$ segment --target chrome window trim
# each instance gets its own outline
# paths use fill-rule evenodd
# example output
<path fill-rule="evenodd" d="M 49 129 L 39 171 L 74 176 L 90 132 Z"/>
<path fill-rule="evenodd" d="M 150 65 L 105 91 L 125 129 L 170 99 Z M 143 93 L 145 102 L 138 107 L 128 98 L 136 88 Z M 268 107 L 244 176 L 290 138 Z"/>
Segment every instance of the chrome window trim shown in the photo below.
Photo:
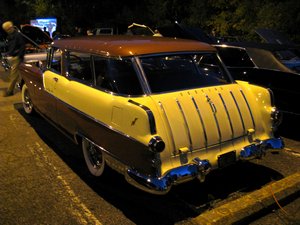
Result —
<path fill-rule="evenodd" d="M 142 68 L 141 62 L 139 58 L 139 57 L 134 56 L 132 60 L 132 61 L 136 63 L 133 63 L 135 68 L 140 82 L 143 90 L 146 95 L 150 95 L 151 94 L 151 90 L 149 86 L 148 82 L 146 78 L 144 70 Z"/>
<path fill-rule="evenodd" d="M 149 57 L 166 56 L 183 55 L 200 54 L 205 54 L 210 53 L 217 54 L 217 51 L 202 51 L 198 50 L 200 51 L 186 51 L 170 52 L 166 52 L 160 53 L 148 54 L 135 56 L 139 58 L 139 60 L 143 58 Z"/>

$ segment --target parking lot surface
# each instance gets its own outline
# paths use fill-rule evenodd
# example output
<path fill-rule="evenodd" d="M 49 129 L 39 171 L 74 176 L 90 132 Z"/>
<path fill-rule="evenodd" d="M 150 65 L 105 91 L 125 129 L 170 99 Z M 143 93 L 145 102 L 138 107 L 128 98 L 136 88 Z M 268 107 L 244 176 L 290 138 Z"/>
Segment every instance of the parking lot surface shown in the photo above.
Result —
<path fill-rule="evenodd" d="M 15 96 L 5 97 L 0 96 L 0 199 L 0 224 L 151 224 L 300 224 L 300 199 L 300 141 L 295 134 L 283 136 L 286 145 L 284 151 L 268 154 L 261 160 L 256 160 L 251 163 L 239 164 L 222 172 L 217 172 L 210 175 L 204 184 L 200 184 L 196 181 L 176 187 L 166 196 L 155 196 L 144 193 L 132 187 L 124 181 L 123 177 L 111 170 L 102 178 L 96 179 L 90 175 L 86 169 L 79 149 L 39 116 L 29 117 L 23 113 L 20 92 L 16 91 Z M 7 74 L 0 68 L 0 92 L 4 91 L 7 84 Z"/>

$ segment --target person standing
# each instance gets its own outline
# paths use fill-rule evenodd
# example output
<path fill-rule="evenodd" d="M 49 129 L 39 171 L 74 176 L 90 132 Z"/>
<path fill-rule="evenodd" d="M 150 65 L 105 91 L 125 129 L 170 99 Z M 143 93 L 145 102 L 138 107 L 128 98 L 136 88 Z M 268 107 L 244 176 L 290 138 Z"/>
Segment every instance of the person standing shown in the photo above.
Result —
<path fill-rule="evenodd" d="M 46 27 L 43 27 L 43 32 L 49 36 L 50 38 L 50 33 L 48 32 Z"/>
<path fill-rule="evenodd" d="M 19 79 L 20 75 L 19 74 L 19 66 L 22 61 L 23 63 L 25 52 L 25 42 L 22 35 L 16 29 L 11 21 L 7 21 L 2 24 L 2 26 L 3 30 L 8 34 L 7 39 L 7 44 L 8 50 L 6 54 L 11 57 L 10 61 L 11 65 L 11 70 L 9 76 L 9 85 L 7 90 L 4 96 L 10 96 L 14 94 L 14 89 L 16 84 Z"/>

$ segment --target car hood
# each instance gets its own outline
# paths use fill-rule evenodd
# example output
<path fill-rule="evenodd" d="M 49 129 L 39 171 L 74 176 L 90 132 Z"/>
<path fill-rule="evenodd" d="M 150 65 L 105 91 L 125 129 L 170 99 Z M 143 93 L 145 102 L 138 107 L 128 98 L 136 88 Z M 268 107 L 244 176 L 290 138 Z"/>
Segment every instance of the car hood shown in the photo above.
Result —
<path fill-rule="evenodd" d="M 25 38 L 26 42 L 32 44 L 36 46 L 37 45 L 42 46 L 46 46 L 50 45 L 51 42 L 52 44 L 52 39 L 40 29 L 40 28 L 29 25 L 24 25 L 21 29 L 21 31 L 23 35 Z"/>

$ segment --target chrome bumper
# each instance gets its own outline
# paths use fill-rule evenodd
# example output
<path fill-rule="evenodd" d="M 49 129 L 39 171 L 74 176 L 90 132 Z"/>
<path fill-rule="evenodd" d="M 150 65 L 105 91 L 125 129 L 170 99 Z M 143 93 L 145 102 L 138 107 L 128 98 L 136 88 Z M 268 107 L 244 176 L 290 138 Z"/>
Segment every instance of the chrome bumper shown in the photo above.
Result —
<path fill-rule="evenodd" d="M 211 171 L 212 167 L 208 160 L 201 160 L 198 158 L 194 158 L 191 163 L 171 170 L 165 175 L 162 177 L 152 177 L 142 174 L 135 170 L 131 169 L 127 169 L 127 172 L 125 173 L 125 177 L 128 182 L 134 186 L 147 192 L 154 194 L 166 194 L 170 189 L 172 185 L 182 183 L 189 180 L 193 179 L 197 177 L 200 181 L 204 181 L 206 175 Z M 240 153 L 239 159 L 243 160 L 247 160 L 255 158 L 259 158 L 263 156 L 267 149 L 280 149 L 284 147 L 284 144 L 281 138 L 273 138 L 266 140 L 262 141 L 258 141 L 254 144 L 244 147 Z"/>
<path fill-rule="evenodd" d="M 240 153 L 240 159 L 243 160 L 250 160 L 254 158 L 260 158 L 266 154 L 266 150 L 271 149 L 281 149 L 284 147 L 284 143 L 282 139 L 280 138 L 271 138 L 273 139 L 263 140 L 265 141 L 256 140 L 256 143 L 252 144 L 248 146 L 244 147 Z"/>
<path fill-rule="evenodd" d="M 192 163 L 176 168 L 175 168 L 168 172 L 165 176 L 161 177 L 151 177 L 143 175 L 132 169 L 128 169 L 125 175 L 126 180 L 131 184 L 136 187 L 150 193 L 155 194 L 166 194 L 170 189 L 173 184 L 181 183 L 192 179 L 196 177 L 203 181 L 205 177 L 211 169 L 211 166 L 208 160 L 201 160 L 198 158 L 194 158 Z"/>

